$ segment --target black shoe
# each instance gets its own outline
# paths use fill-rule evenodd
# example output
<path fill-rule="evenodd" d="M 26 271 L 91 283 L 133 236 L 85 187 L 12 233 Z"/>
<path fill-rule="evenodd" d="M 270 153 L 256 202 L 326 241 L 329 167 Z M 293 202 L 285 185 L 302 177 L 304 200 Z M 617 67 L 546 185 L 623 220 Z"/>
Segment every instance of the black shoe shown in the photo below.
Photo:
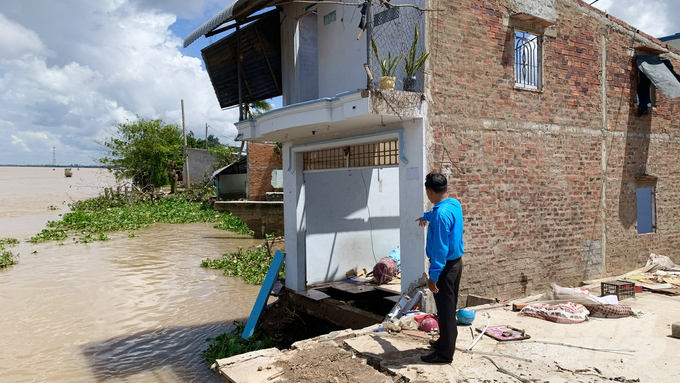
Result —
<path fill-rule="evenodd" d="M 430 341 L 429 339 L 429 344 L 432 348 L 436 349 L 438 344 L 438 340 L 431 339 Z"/>
<path fill-rule="evenodd" d="M 429 363 L 445 363 L 447 364 L 452 362 L 452 360 L 441 357 L 435 352 L 432 353 L 427 355 L 425 355 L 421 356 L 421 360 L 424 362 Z"/>

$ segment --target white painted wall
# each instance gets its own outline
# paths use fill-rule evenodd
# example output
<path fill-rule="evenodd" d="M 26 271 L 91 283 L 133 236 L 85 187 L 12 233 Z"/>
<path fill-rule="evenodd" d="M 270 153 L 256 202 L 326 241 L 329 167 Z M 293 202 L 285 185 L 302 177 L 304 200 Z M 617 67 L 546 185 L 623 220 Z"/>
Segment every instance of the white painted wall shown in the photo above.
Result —
<path fill-rule="evenodd" d="M 374 169 L 350 169 L 306 172 L 304 176 L 306 188 L 305 211 L 306 215 L 307 283 L 314 283 L 344 279 L 348 269 L 365 268 L 369 270 L 383 257 L 399 245 L 399 167 Z"/>
<path fill-rule="evenodd" d="M 354 7 L 335 5 L 327 5 L 319 4 L 317 20 L 318 24 L 318 45 L 319 59 L 318 63 L 319 87 L 319 97 L 331 97 L 347 91 L 366 88 L 366 73 L 363 65 L 367 59 L 366 34 L 360 40 L 356 40 L 360 31 L 358 27 L 360 16 L 359 10 Z M 336 14 L 336 21 L 324 26 L 324 16 L 335 10 Z"/>
<path fill-rule="evenodd" d="M 286 4 L 282 13 L 281 32 L 283 100 L 283 106 L 286 106 L 319 98 L 318 75 L 318 49 L 317 14 L 310 14 L 299 19 L 297 18 L 305 13 L 305 8 L 310 4 Z"/>

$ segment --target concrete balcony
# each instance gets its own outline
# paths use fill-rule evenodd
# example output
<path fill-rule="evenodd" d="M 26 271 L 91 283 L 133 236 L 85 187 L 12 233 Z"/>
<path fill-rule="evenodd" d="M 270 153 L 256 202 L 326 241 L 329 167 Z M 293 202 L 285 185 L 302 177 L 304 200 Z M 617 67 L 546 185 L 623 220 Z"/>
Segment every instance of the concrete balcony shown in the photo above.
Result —
<path fill-rule="evenodd" d="M 300 139 L 318 139 L 324 136 L 340 137 L 357 134 L 357 130 L 367 127 L 397 123 L 405 119 L 422 118 L 426 113 L 423 93 L 392 90 L 358 90 L 340 94 L 330 98 L 323 98 L 291 105 L 268 112 L 253 119 L 239 122 L 235 124 L 239 132 L 239 140 L 245 140 L 279 142 L 288 142 Z"/>

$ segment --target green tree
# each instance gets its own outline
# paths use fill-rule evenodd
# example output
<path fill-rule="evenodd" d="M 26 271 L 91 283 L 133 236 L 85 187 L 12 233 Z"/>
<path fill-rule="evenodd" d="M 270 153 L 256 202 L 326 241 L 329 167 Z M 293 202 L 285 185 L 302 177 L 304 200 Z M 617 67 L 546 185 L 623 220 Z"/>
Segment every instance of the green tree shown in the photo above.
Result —
<path fill-rule="evenodd" d="M 192 130 L 187 135 L 187 147 L 201 149 L 206 149 L 206 140 L 201 138 L 196 138 Z M 223 146 L 220 142 L 218 137 L 213 136 L 215 135 L 210 134 L 207 138 L 207 145 L 208 149 Z"/>
<path fill-rule="evenodd" d="M 168 124 L 160 119 L 147 119 L 137 116 L 136 120 L 116 124 L 116 130 L 111 137 L 100 143 L 106 148 L 107 154 L 98 161 L 113 172 L 117 179 L 127 178 L 132 179 L 134 184 L 145 190 L 151 187 L 160 187 L 169 184 L 167 168 L 168 160 L 181 160 L 183 140 L 181 128 L 176 124 Z"/>
<path fill-rule="evenodd" d="M 257 116 L 262 114 L 272 109 L 272 105 L 265 100 L 258 101 L 252 102 L 244 106 L 244 115 L 246 119 L 252 119 Z"/>

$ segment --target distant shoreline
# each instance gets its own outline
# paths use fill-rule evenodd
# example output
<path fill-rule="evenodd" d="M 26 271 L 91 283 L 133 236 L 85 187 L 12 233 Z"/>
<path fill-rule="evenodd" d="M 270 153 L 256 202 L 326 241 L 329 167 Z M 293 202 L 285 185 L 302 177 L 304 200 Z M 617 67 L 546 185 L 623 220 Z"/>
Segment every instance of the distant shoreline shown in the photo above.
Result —
<path fill-rule="evenodd" d="M 80 165 L 76 164 L 68 165 L 29 165 L 7 164 L 0 164 L 0 167 L 33 167 L 56 168 L 99 168 L 106 169 L 106 168 L 101 166 L 95 165 Z"/>

